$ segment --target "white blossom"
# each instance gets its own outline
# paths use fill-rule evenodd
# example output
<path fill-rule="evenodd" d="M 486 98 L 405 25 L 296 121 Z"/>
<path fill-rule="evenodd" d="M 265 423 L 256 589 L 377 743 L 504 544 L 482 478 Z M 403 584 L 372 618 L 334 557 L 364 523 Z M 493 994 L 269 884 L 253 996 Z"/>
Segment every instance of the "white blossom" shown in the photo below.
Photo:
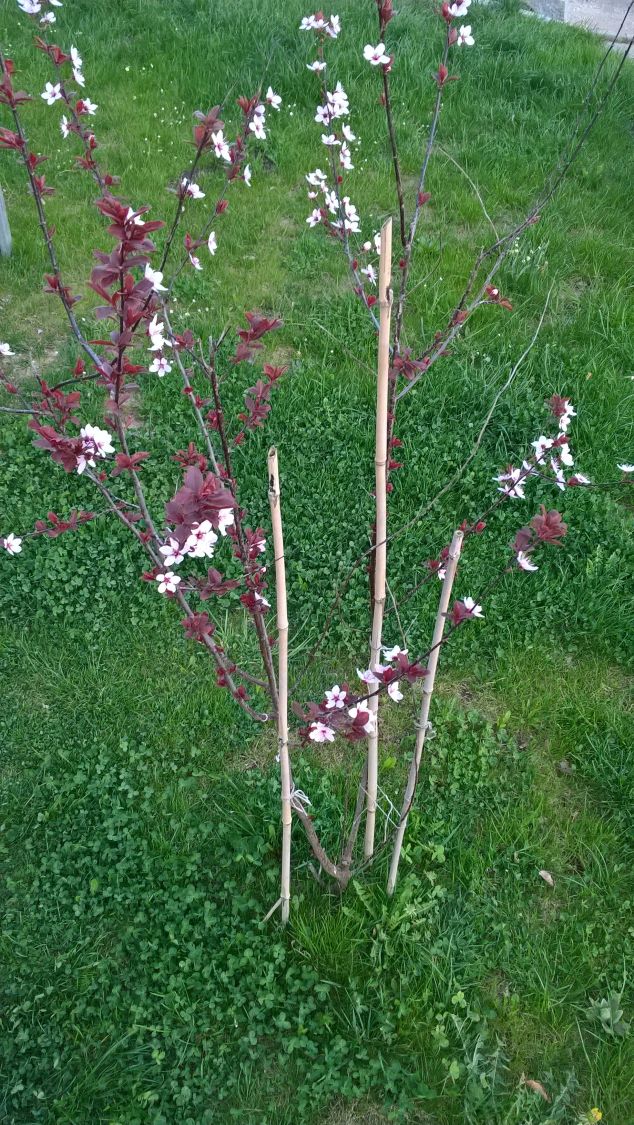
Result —
<path fill-rule="evenodd" d="M 471 0 L 457 0 L 457 2 L 452 3 L 449 7 L 449 12 L 453 18 L 461 18 L 467 15 Z"/>
<path fill-rule="evenodd" d="M 474 599 L 470 597 L 463 598 L 463 604 L 465 608 L 473 618 L 474 617 L 483 618 L 483 614 L 482 607 L 474 601 Z"/>
<path fill-rule="evenodd" d="M 459 30 L 456 42 L 458 46 L 467 45 L 465 46 L 470 46 L 474 45 L 475 41 L 471 33 L 471 25 L 464 26 L 461 26 Z"/>
<path fill-rule="evenodd" d="M 325 69 L 327 64 L 324 61 L 316 60 L 312 63 L 306 64 L 308 69 L 314 72 L 319 72 Z"/>
<path fill-rule="evenodd" d="M 343 168 L 348 171 L 353 170 L 354 166 L 352 163 L 350 150 L 347 144 L 342 142 L 339 156 L 340 162 Z"/>
<path fill-rule="evenodd" d="M 181 581 L 181 577 L 169 570 L 163 573 L 160 573 L 155 576 L 155 580 L 158 584 L 158 590 L 160 594 L 169 593 L 175 593 L 178 585 Z"/>
<path fill-rule="evenodd" d="M 169 568 L 180 564 L 183 560 L 185 556 L 185 551 L 176 538 L 170 537 L 165 544 L 159 547 L 159 551 L 164 557 L 164 565 Z"/>
<path fill-rule="evenodd" d="M 375 729 L 375 718 L 374 714 L 361 707 L 354 706 L 347 711 L 350 718 L 354 719 L 359 715 L 366 718 L 366 721 L 363 728 L 366 734 L 372 734 Z"/>
<path fill-rule="evenodd" d="M 382 647 L 383 655 L 385 660 L 391 661 L 395 659 L 400 655 L 408 655 L 408 649 L 402 649 L 397 645 L 390 648 L 388 647 Z"/>
<path fill-rule="evenodd" d="M 185 178 L 182 179 L 181 185 L 187 195 L 193 199 L 202 199 L 205 197 L 205 193 L 201 191 L 199 185 Z"/>
<path fill-rule="evenodd" d="M 156 356 L 149 368 L 150 373 L 156 373 L 161 378 L 172 371 L 172 366 L 165 356 Z"/>
<path fill-rule="evenodd" d="M 269 84 L 265 97 L 266 102 L 275 110 L 279 111 L 282 101 L 281 96 L 275 93 Z"/>
<path fill-rule="evenodd" d="M 12 532 L 7 536 L 0 540 L 0 542 L 4 549 L 11 555 L 19 554 L 22 550 L 22 539 L 16 536 Z"/>
<path fill-rule="evenodd" d="M 210 255 L 215 255 L 217 248 L 217 242 L 215 232 L 211 231 L 208 237 L 207 244 Z"/>
<path fill-rule="evenodd" d="M 327 176 L 321 169 L 317 168 L 314 172 L 308 173 L 305 177 L 308 183 L 313 186 L 324 189 L 327 182 Z"/>
<path fill-rule="evenodd" d="M 249 124 L 249 129 L 257 140 L 262 140 L 266 139 L 265 121 L 263 115 L 256 115 Z"/>
<path fill-rule="evenodd" d="M 0 342 L 0 356 L 7 357 L 15 355 L 10 346 L 7 342 Z"/>
<path fill-rule="evenodd" d="M 300 25 L 300 30 L 321 30 L 325 28 L 326 22 L 322 16 L 313 15 L 302 18 Z"/>
<path fill-rule="evenodd" d="M 220 510 L 218 517 L 218 530 L 222 536 L 225 536 L 229 527 L 233 526 L 235 521 L 233 509 L 231 508 L 225 508 Z"/>
<path fill-rule="evenodd" d="M 148 325 L 148 334 L 151 340 L 151 344 L 150 351 L 160 351 L 166 346 L 172 346 L 170 342 L 165 339 L 164 334 L 164 323 L 158 320 L 156 313 Z"/>
<path fill-rule="evenodd" d="M 163 273 L 152 269 L 149 263 L 147 263 L 145 269 L 144 276 L 146 280 L 150 281 L 154 292 L 166 292 L 167 288 L 162 284 L 163 278 Z"/>
<path fill-rule="evenodd" d="M 368 44 L 364 47 L 364 59 L 373 65 L 388 64 L 391 58 L 385 52 L 385 47 L 384 43 L 379 43 L 375 46 Z"/>
<path fill-rule="evenodd" d="M 213 557 L 215 545 L 217 543 L 218 537 L 209 520 L 206 520 L 193 527 L 186 541 L 183 549 L 185 554 L 193 558 Z"/>
<path fill-rule="evenodd" d="M 326 706 L 327 709 L 343 709 L 345 700 L 347 696 L 347 692 L 339 687 L 339 685 L 334 685 L 331 690 L 326 690 L 325 695 L 327 701 Z"/>
<path fill-rule="evenodd" d="M 332 742 L 335 740 L 335 731 L 324 723 L 318 721 L 311 724 L 309 732 L 309 738 L 317 743 Z"/>
<path fill-rule="evenodd" d="M 322 218 L 321 211 L 319 208 L 315 208 L 310 214 L 307 218 L 306 221 L 310 227 L 314 227 L 320 223 Z"/>
<path fill-rule="evenodd" d="M 98 108 L 98 105 L 94 103 L 88 98 L 82 98 L 82 104 L 86 113 L 91 116 L 95 115 Z"/>
<path fill-rule="evenodd" d="M 634 472 L 634 465 L 632 464 L 624 463 L 617 466 L 623 473 L 629 474 Z"/>
<path fill-rule="evenodd" d="M 251 169 L 250 164 L 247 164 L 244 169 L 243 176 L 244 181 L 247 186 L 251 186 L 252 177 L 252 173 Z"/>
<path fill-rule="evenodd" d="M 214 151 L 217 158 L 230 162 L 231 156 L 229 145 L 225 139 L 223 131 L 222 130 L 211 134 L 211 140 L 214 147 Z"/>
<path fill-rule="evenodd" d="M 50 107 L 63 97 L 61 90 L 61 83 L 52 84 L 51 82 L 46 82 L 45 89 L 41 96 L 47 103 Z"/>
<path fill-rule="evenodd" d="M 529 555 L 522 551 L 518 551 L 516 559 L 517 563 L 520 568 L 526 571 L 533 572 L 539 569 L 531 560 Z"/>
<path fill-rule="evenodd" d="M 388 684 L 387 691 L 391 699 L 395 702 L 399 702 L 403 699 L 403 695 L 399 688 L 399 681 L 393 681 Z"/>

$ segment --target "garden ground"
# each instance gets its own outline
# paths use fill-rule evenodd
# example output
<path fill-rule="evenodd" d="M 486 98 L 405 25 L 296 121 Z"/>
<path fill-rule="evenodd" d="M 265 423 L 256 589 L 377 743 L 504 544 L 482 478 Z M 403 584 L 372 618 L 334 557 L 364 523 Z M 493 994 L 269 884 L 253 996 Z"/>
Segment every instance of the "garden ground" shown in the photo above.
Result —
<path fill-rule="evenodd" d="M 19 559 L 0 558 L 4 888 L 0 1118 L 9 1123 L 319 1125 L 386 1122 L 572 1124 L 597 1105 L 606 1125 L 630 1125 L 634 1118 L 633 923 L 631 636 L 634 622 L 632 506 L 609 493 L 575 490 L 557 500 L 571 531 L 563 549 L 543 558 L 539 572 L 500 585 L 485 603 L 485 617 L 447 650 L 429 750 L 397 895 L 386 902 L 384 862 L 354 882 L 342 903 L 316 886 L 298 833 L 290 931 L 260 922 L 277 896 L 279 795 L 272 738 L 259 736 L 218 690 L 203 656 L 182 639 L 174 611 L 138 581 L 141 558 L 103 519 L 56 541 L 30 540 Z M 122 176 L 122 194 L 162 215 L 173 199 L 163 189 L 187 168 L 191 112 L 269 80 L 285 105 L 256 161 L 252 193 L 242 189 L 217 227 L 219 254 L 178 290 L 183 325 L 217 331 L 255 306 L 284 316 L 277 354 L 292 365 L 267 429 L 243 447 L 243 499 L 260 522 L 266 519 L 266 444 L 276 441 L 282 464 L 295 667 L 316 638 L 338 577 L 356 557 L 370 518 L 374 341 L 334 246 L 306 227 L 305 173 L 320 162 L 314 86 L 298 0 L 240 2 L 68 0 L 58 16 L 59 38 L 80 48 L 108 168 Z M 407 466 L 396 478 L 391 519 L 400 524 L 464 459 L 494 394 L 530 339 L 554 284 L 543 330 L 462 483 L 395 546 L 389 582 L 399 600 L 458 521 L 476 516 L 492 493 L 491 476 L 544 428 L 544 398 L 569 393 L 579 412 L 571 433 L 580 468 L 595 480 L 615 480 L 617 460 L 633 460 L 631 185 L 634 76 L 628 63 L 619 86 L 555 203 L 523 240 L 499 280 L 515 311 L 487 310 L 444 364 L 408 399 L 399 424 Z M 594 40 L 584 32 L 526 19 L 509 6 L 471 9 L 477 46 L 460 56 L 460 81 L 447 91 L 417 268 L 422 280 L 408 317 L 412 344 L 443 324 L 489 226 L 473 189 L 449 158 L 464 166 L 502 230 L 526 211 L 569 133 L 599 57 Z M 2 337 L 37 370 L 61 377 L 75 357 L 58 308 L 39 291 L 45 264 L 19 170 L 5 157 L 1 168 L 14 233 L 15 255 L 2 266 Z M 332 49 L 332 72 L 350 92 L 353 128 L 361 137 L 354 196 L 369 234 L 392 203 L 390 168 L 374 73 L 360 60 L 360 46 L 375 38 L 373 5 L 345 1 L 339 8 L 345 33 Z M 0 528 L 20 532 L 46 513 L 93 503 L 89 485 L 54 470 L 14 419 L 0 429 Z M 89 247 L 106 244 L 98 213 L 78 206 L 91 192 L 59 138 L 57 111 L 38 104 L 25 112 L 37 148 L 53 154 L 46 176 L 64 188 L 49 203 L 66 274 L 76 289 L 89 273 Z M 393 23 L 395 100 L 408 186 L 413 182 L 429 116 L 436 23 L 429 6 L 406 1 Z M 366 581 L 360 572 L 351 583 L 327 653 L 302 682 L 302 699 L 352 670 L 366 646 Z M 315 803 L 326 839 L 336 840 L 349 774 L 343 762 L 296 750 L 296 772 Z M 190 421 L 163 381 L 153 388 L 139 421 L 144 449 L 174 448 Z M 0 16 L 0 35 L 27 88 L 38 94 L 49 76 L 43 57 L 34 58 L 26 19 L 10 4 Z M 498 568 L 519 516 L 508 508 L 496 517 L 495 547 L 478 538 L 463 560 L 464 581 L 477 592 Z M 381 774 L 396 783 L 412 744 L 412 711 L 394 713 Z M 401 611 L 415 648 L 427 644 L 434 607 L 423 595 Z M 228 599 L 227 628 L 248 659 L 251 641 Z M 173 488 L 173 468 L 164 464 L 151 484 L 157 498 Z M 200 182 L 211 193 L 219 181 L 210 165 Z"/>

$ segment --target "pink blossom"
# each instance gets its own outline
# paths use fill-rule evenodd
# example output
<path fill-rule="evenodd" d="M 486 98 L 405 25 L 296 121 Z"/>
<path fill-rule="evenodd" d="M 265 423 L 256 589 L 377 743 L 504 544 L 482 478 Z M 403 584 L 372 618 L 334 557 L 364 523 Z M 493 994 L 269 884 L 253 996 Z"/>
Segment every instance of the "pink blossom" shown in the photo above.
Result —
<path fill-rule="evenodd" d="M 41 17 L 40 22 L 41 25 L 53 25 L 56 21 L 56 16 L 51 12 L 47 12 Z"/>
<path fill-rule="evenodd" d="M 77 110 L 79 114 L 94 116 L 99 106 L 87 98 L 83 98 L 80 102 L 77 103 Z"/>
<path fill-rule="evenodd" d="M 187 195 L 193 199 L 202 199 L 205 197 L 205 193 L 201 191 L 199 185 L 185 178 L 182 179 L 181 185 Z"/>
<path fill-rule="evenodd" d="M 516 468 L 510 465 L 507 471 L 493 478 L 502 484 L 498 491 L 512 498 L 525 499 L 525 475 L 522 469 Z"/>
<path fill-rule="evenodd" d="M 327 146 L 337 146 L 341 143 L 337 137 L 335 133 L 329 134 L 323 134 L 322 132 L 321 139 L 323 144 Z"/>
<path fill-rule="evenodd" d="M 310 727 L 309 738 L 314 741 L 319 743 L 334 742 L 335 738 L 335 732 L 333 729 L 321 722 L 313 722 Z"/>
<path fill-rule="evenodd" d="M 375 268 L 370 264 L 366 267 L 362 268 L 360 272 L 366 276 L 373 285 L 375 285 L 377 280 L 377 274 Z"/>
<path fill-rule="evenodd" d="M 356 136 L 348 125 L 344 123 L 342 127 L 342 132 L 345 139 L 350 143 L 356 141 Z"/>
<path fill-rule="evenodd" d="M 222 130 L 211 134 L 211 140 L 214 147 L 214 151 L 217 158 L 230 162 L 231 158 L 230 148 L 226 141 Z"/>
<path fill-rule="evenodd" d="M 375 686 L 380 682 L 374 672 L 370 669 L 362 670 L 357 667 L 357 674 L 360 680 L 368 686 Z"/>
<path fill-rule="evenodd" d="M 8 536 L 0 540 L 0 542 L 4 549 L 11 555 L 16 555 L 22 551 L 22 539 L 15 536 L 12 532 Z"/>
<path fill-rule="evenodd" d="M 453 18 L 460 18 L 467 15 L 471 0 L 457 0 L 457 2 L 452 3 L 449 7 L 449 12 Z"/>
<path fill-rule="evenodd" d="M 339 685 L 334 685 L 331 690 L 326 690 L 325 695 L 327 701 L 326 706 L 327 709 L 342 709 L 344 706 L 344 702 L 347 696 L 347 692 L 339 687 Z"/>
<path fill-rule="evenodd" d="M 266 598 L 257 592 L 254 593 L 255 600 L 258 606 L 262 606 L 266 608 L 270 608 L 270 604 Z"/>
<path fill-rule="evenodd" d="M 176 592 L 178 584 L 182 581 L 180 577 L 169 570 L 163 573 L 160 573 L 155 576 L 155 580 L 158 584 L 158 591 L 162 594 L 171 594 Z"/>
<path fill-rule="evenodd" d="M 388 684 L 387 691 L 391 699 L 395 702 L 400 702 L 404 698 L 402 693 L 399 688 L 399 681 L 393 681 Z"/>
<path fill-rule="evenodd" d="M 397 645 L 390 648 L 388 647 L 382 647 L 383 655 L 385 660 L 389 661 L 393 661 L 400 655 L 408 655 L 408 649 L 402 649 Z"/>
<path fill-rule="evenodd" d="M 319 208 L 315 208 L 307 218 L 306 221 L 309 225 L 309 226 L 314 227 L 320 223 L 322 218 L 321 211 Z"/>
<path fill-rule="evenodd" d="M 324 106 L 318 106 L 316 112 L 314 120 L 319 124 L 329 125 L 331 118 L 330 106 L 326 105 Z"/>
<path fill-rule="evenodd" d="M 203 268 L 199 257 L 195 255 L 190 252 L 189 257 L 190 262 L 194 269 L 201 272 Z"/>
<path fill-rule="evenodd" d="M 374 65 L 384 65 L 390 62 L 390 56 L 385 53 L 385 46 L 382 42 L 374 46 L 369 44 L 364 47 L 364 59 Z"/>
<path fill-rule="evenodd" d="M 19 8 L 26 14 L 31 15 L 38 14 L 41 10 L 41 3 L 37 0 L 17 0 Z"/>
<path fill-rule="evenodd" d="M 166 543 L 159 548 L 159 552 L 164 556 L 164 563 L 168 568 L 179 565 L 183 560 L 185 556 L 184 550 L 179 544 L 177 539 L 170 537 Z"/>
<path fill-rule="evenodd" d="M 45 89 L 41 96 L 50 107 L 58 100 L 62 99 L 61 84 L 59 83 L 53 84 L 50 82 L 46 82 Z"/>

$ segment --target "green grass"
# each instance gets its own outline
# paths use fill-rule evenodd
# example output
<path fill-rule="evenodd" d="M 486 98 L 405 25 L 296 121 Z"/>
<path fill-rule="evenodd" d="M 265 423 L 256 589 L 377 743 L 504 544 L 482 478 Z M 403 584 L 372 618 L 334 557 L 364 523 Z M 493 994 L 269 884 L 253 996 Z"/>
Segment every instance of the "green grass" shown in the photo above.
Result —
<path fill-rule="evenodd" d="M 28 543 L 19 559 L 0 558 L 0 626 L 3 906 L 0 1119 L 12 1123 L 317 1125 L 405 1122 L 576 1125 L 581 1113 L 598 1104 L 608 1125 L 632 1125 L 634 1041 L 587 1015 L 592 1002 L 620 994 L 625 1021 L 633 1020 L 632 705 L 633 546 L 631 505 L 579 490 L 555 499 L 571 529 L 564 548 L 543 558 L 538 574 L 505 582 L 486 600 L 486 617 L 447 649 L 435 726 L 394 903 L 384 899 L 385 858 L 338 903 L 313 883 L 301 834 L 295 841 L 294 907 L 289 935 L 260 923 L 277 895 L 279 832 L 275 749 L 215 690 L 208 662 L 181 637 L 175 612 L 137 580 L 143 565 L 135 546 L 101 518 L 71 537 Z M 80 47 L 107 167 L 122 177 L 122 192 L 162 216 L 174 201 L 164 188 L 186 169 L 191 112 L 270 81 L 286 103 L 254 165 L 253 191 L 238 190 L 217 226 L 219 253 L 178 292 L 183 325 L 214 332 L 255 306 L 282 314 L 286 325 L 274 342 L 292 362 L 266 430 L 244 446 L 240 475 L 253 523 L 266 521 L 265 454 L 271 439 L 281 450 L 295 667 L 323 621 L 336 581 L 357 555 L 371 515 L 374 341 L 335 247 L 307 228 L 304 173 L 320 162 L 308 44 L 298 31 L 301 3 L 77 0 L 58 12 L 59 38 Z M 614 479 L 616 460 L 632 460 L 632 280 L 629 214 L 634 78 L 630 66 L 561 193 L 504 269 L 499 286 L 515 303 L 511 315 L 488 310 L 404 406 L 399 421 L 406 467 L 395 479 L 391 519 L 399 524 L 461 464 L 495 391 L 535 330 L 550 284 L 555 284 L 545 327 L 460 487 L 394 546 L 389 583 L 399 599 L 456 525 L 488 504 L 494 473 L 544 428 L 543 398 L 570 393 L 580 413 L 572 432 L 580 468 L 594 479 Z M 510 6 L 473 12 L 477 48 L 459 54 L 460 81 L 446 93 L 439 140 L 475 180 L 496 223 L 505 230 L 533 201 L 574 120 L 599 54 L 589 34 L 527 18 Z M 490 235 L 475 195 L 452 164 L 437 153 L 416 267 L 420 279 L 443 257 L 412 299 L 406 330 L 413 347 L 444 323 L 477 249 Z M 85 178 L 75 174 L 56 128 L 59 115 L 37 97 L 49 75 L 13 2 L 0 13 L 0 37 L 37 102 L 24 113 L 34 145 L 52 155 L 46 176 L 64 189 L 47 204 L 69 281 L 84 293 L 90 247 L 108 245 Z M 14 233 L 15 255 L 0 265 L 2 337 L 46 375 L 62 377 L 73 355 L 58 307 L 38 291 L 45 264 L 19 170 L 5 156 L 0 170 Z M 361 62 L 359 45 L 376 39 L 372 6 L 345 2 L 332 71 L 348 89 L 361 146 L 351 185 L 368 235 L 392 207 L 391 173 L 374 73 Z M 0 424 L 0 531 L 25 529 L 47 511 L 92 504 L 89 485 L 59 473 L 35 450 L 19 421 Z M 411 191 L 428 120 L 435 25 L 430 6 L 404 2 L 390 30 L 399 59 L 393 78 L 404 170 Z M 196 438 L 184 406 L 165 380 L 144 397 L 139 447 L 153 450 L 150 496 L 157 504 L 174 488 L 174 467 L 158 453 Z M 366 578 L 358 572 L 335 621 L 331 649 L 302 686 L 306 696 L 357 663 L 366 646 Z M 352 799 L 349 763 L 300 752 L 294 766 L 329 843 L 337 843 L 341 802 Z M 484 588 L 525 512 L 509 505 L 464 555 L 460 594 Z M 413 739 L 410 704 L 390 715 L 382 778 L 394 795 Z M 402 610 L 413 648 L 427 645 L 434 606 L 422 595 Z M 253 641 L 226 599 L 226 631 L 247 661 Z M 238 408 L 246 375 L 226 385 L 231 408 Z M 220 184 L 211 165 L 199 179 L 211 198 Z M 551 1104 L 523 1085 L 522 1076 L 545 1084 Z M 92 335 L 91 301 L 79 307 Z M 539 487 L 533 502 L 556 501 Z"/>

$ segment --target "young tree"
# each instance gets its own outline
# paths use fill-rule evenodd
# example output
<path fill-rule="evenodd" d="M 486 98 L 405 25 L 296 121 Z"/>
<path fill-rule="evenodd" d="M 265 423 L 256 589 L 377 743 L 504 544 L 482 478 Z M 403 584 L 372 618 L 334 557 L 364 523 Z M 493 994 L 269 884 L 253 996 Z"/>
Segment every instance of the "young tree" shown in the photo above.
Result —
<path fill-rule="evenodd" d="M 271 635 L 265 530 L 250 525 L 241 501 L 234 452 L 267 420 L 274 392 L 287 369 L 264 360 L 264 343 L 282 322 L 252 309 L 234 337 L 227 329 L 204 340 L 179 324 L 174 293 L 184 271 L 203 272 L 203 258 L 218 251 L 216 229 L 235 189 L 251 188 L 250 148 L 264 138 L 282 99 L 271 87 L 237 98 L 238 122 L 224 123 L 232 108 L 218 105 L 195 113 L 193 161 L 177 186 L 174 212 L 168 223 L 148 218 L 149 207 L 119 196 L 117 180 L 102 166 L 94 122 L 98 107 L 85 93 L 83 62 L 75 46 L 61 47 L 49 39 L 61 0 L 17 0 L 21 9 L 40 24 L 34 45 L 49 59 L 52 75 L 40 97 L 49 107 L 59 107 L 62 138 L 78 147 L 77 164 L 98 186 L 97 208 L 106 221 L 109 250 L 96 249 L 89 285 L 99 300 L 93 314 L 106 328 L 102 339 L 87 339 L 74 313 L 78 299 L 63 276 L 45 201 L 56 190 L 40 171 L 45 159 L 30 147 L 23 122 L 32 97 L 17 88 L 13 62 L 1 56 L 0 100 L 9 118 L 0 131 L 0 147 L 15 153 L 24 170 L 49 263 L 44 289 L 61 301 L 79 354 L 67 377 L 51 386 L 41 375 L 33 392 L 11 380 L 11 364 L 20 362 L 9 343 L 0 344 L 0 383 L 7 399 L 0 410 L 25 416 L 36 445 L 66 474 L 76 473 L 91 482 L 100 511 L 51 512 L 22 535 L 4 528 L 0 542 L 7 556 L 19 556 L 28 537 L 55 537 L 108 513 L 123 524 L 147 560 L 143 580 L 178 607 L 186 637 L 203 646 L 216 667 L 216 681 L 255 722 L 276 721 L 280 761 L 283 838 L 280 899 L 283 922 L 289 916 L 292 818 L 294 813 L 321 868 L 344 890 L 355 870 L 358 833 L 365 816 L 363 864 L 374 857 L 382 707 L 401 702 L 405 685 L 423 685 L 415 748 L 395 822 L 388 837 L 393 847 L 387 890 L 394 891 L 408 816 L 415 798 L 441 647 L 464 625 L 484 616 L 482 606 L 470 595 L 451 600 L 460 554 L 472 536 L 485 533 L 499 505 L 526 499 L 526 489 L 538 478 L 561 490 L 592 485 L 574 466 L 569 431 L 576 412 L 567 397 L 551 397 L 552 432 L 531 442 L 515 464 L 499 470 L 496 493 L 484 512 L 467 518 L 427 565 L 426 583 L 442 582 L 435 626 L 429 649 L 412 657 L 407 645 L 385 645 L 383 624 L 387 587 L 388 545 L 433 508 L 440 496 L 456 485 L 475 456 L 498 403 L 535 342 L 539 327 L 491 404 L 468 458 L 435 498 L 428 499 L 402 528 L 389 529 L 390 476 L 399 469 L 398 405 L 448 351 L 466 323 L 485 306 L 511 312 L 512 304 L 494 285 L 496 275 L 521 233 L 538 220 L 571 166 L 618 79 L 624 55 L 599 99 L 593 86 L 557 168 L 524 220 L 478 255 L 451 318 L 427 340 L 407 346 L 405 320 L 419 220 L 432 199 L 426 185 L 445 96 L 452 92 L 459 53 L 474 46 L 468 0 L 442 4 L 439 13 L 438 65 L 432 77 L 433 111 L 413 199 L 404 188 L 389 77 L 399 61 L 386 44 L 394 13 L 391 0 L 375 0 L 378 42 L 359 47 L 360 57 L 378 77 L 394 176 L 398 261 L 392 261 L 392 218 L 369 240 L 361 234 L 361 218 L 346 189 L 356 138 L 349 123 L 351 105 L 341 82 L 326 81 L 327 56 L 341 32 L 340 18 L 317 12 L 301 20 L 316 49 L 308 67 L 319 86 L 318 123 L 327 169 L 308 172 L 309 226 L 322 228 L 345 254 L 355 292 L 367 313 L 369 331 L 378 333 L 375 481 L 376 516 L 370 542 L 342 583 L 308 663 L 327 641 L 333 612 L 355 569 L 369 562 L 372 607 L 368 666 L 359 670 L 360 685 L 334 684 L 319 701 L 291 705 L 299 725 L 289 733 L 288 619 L 278 452 L 268 452 L 268 484 L 273 540 L 277 634 Z M 317 832 L 308 797 L 295 785 L 289 747 L 333 742 L 337 739 L 367 744 L 353 815 L 338 857 L 328 855 Z M 136 448 L 131 401 L 156 380 L 164 380 L 188 401 L 201 440 L 167 452 L 182 470 L 182 484 L 160 509 L 150 504 L 145 482 L 153 472 L 150 451 Z M 501 573 L 491 582 L 536 571 L 540 548 L 560 543 L 567 530 L 558 511 L 543 507 L 518 530 Z M 227 649 L 213 601 L 235 588 L 254 629 L 262 669 L 257 676 L 241 667 Z M 244 393 L 244 410 L 232 419 L 225 409 L 222 379 L 257 365 L 259 375 Z M 222 190 L 211 203 L 196 180 L 202 159 L 210 154 L 224 174 Z M 103 414 L 91 414 L 84 391 L 89 384 L 101 390 Z M 238 566 L 238 578 L 226 570 L 226 543 Z M 634 468 L 622 463 L 623 482 Z"/>

